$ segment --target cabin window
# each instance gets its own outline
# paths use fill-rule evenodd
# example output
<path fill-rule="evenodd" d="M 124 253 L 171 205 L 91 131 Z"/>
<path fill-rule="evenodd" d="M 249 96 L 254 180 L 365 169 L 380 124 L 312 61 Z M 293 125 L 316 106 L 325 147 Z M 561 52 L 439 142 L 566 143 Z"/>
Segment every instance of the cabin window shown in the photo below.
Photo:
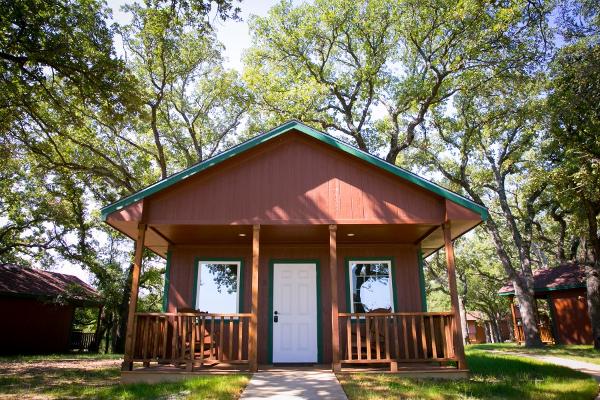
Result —
<path fill-rule="evenodd" d="M 351 300 L 350 304 L 351 312 L 356 313 L 381 312 L 394 312 L 393 299 L 393 294 L 391 272 L 391 260 L 370 260 L 368 261 L 349 261 L 349 272 L 348 270 L 351 295 Z"/>
<path fill-rule="evenodd" d="M 202 312 L 215 313 L 238 313 L 240 308 L 239 306 L 241 265 L 240 261 L 199 261 L 197 265 L 197 274 L 196 301 L 195 308 Z"/>

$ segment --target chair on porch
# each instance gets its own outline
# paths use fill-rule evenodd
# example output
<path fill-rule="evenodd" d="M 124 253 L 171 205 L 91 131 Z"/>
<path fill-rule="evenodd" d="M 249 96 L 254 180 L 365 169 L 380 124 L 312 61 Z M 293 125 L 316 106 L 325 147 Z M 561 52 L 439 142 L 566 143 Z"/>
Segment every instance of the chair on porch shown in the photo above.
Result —
<path fill-rule="evenodd" d="M 202 325 L 199 319 L 197 319 L 194 325 L 195 332 L 192 331 L 191 326 L 186 331 L 185 344 L 185 348 L 183 352 L 185 356 L 184 358 L 192 361 L 187 368 L 191 369 L 193 363 L 197 360 L 201 360 L 201 365 L 208 366 L 212 366 L 218 364 L 219 357 L 218 336 L 217 338 L 218 332 L 214 332 L 211 335 L 208 324 Z M 177 313 L 191 313 L 196 314 L 200 317 L 208 312 L 204 312 L 191 308 L 178 308 Z M 190 355 L 192 351 L 192 336 L 195 338 L 193 356 Z"/>
<path fill-rule="evenodd" d="M 354 329 L 351 332 L 352 340 L 352 348 L 353 352 L 357 352 L 357 348 L 359 343 L 361 348 L 361 354 L 367 354 L 367 348 L 370 347 L 370 353 L 374 355 L 379 347 L 381 353 L 385 352 L 385 324 L 381 317 L 375 317 L 369 321 L 369 332 L 366 331 L 366 324 L 364 335 L 362 329 L 359 330 L 361 336 L 360 341 L 356 339 L 357 333 Z M 391 308 L 378 308 L 367 312 L 366 314 L 375 314 L 390 313 L 392 312 Z M 369 340 L 366 340 L 368 336 Z"/>

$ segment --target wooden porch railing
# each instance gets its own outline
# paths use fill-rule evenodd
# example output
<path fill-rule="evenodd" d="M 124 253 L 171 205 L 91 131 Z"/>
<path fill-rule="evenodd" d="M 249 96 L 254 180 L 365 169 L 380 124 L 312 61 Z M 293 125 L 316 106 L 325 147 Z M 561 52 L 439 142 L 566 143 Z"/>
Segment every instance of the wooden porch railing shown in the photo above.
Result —
<path fill-rule="evenodd" d="M 203 365 L 212 365 L 220 363 L 233 364 L 248 364 L 248 328 L 251 314 L 164 313 L 136 313 L 134 320 L 133 352 L 130 361 L 137 362 L 143 362 L 146 367 L 152 362 L 166 364 L 185 365 L 188 372 Z"/>
<path fill-rule="evenodd" d="M 545 324 L 538 324 L 538 330 L 540 334 L 541 342 L 549 344 L 554 343 L 554 339 L 553 334 L 551 328 Z M 517 325 L 516 328 L 516 338 L 515 338 L 518 343 L 525 343 L 523 325 Z"/>
<path fill-rule="evenodd" d="M 339 313 L 340 329 L 340 363 L 345 364 L 362 364 L 389 363 L 393 372 L 399 363 L 444 362 L 457 360 L 454 350 L 452 332 L 453 316 L 451 312 L 422 312 L 418 313 Z"/>
<path fill-rule="evenodd" d="M 69 350 L 75 350 L 79 351 L 90 350 L 94 341 L 95 337 L 95 333 L 86 333 L 79 331 L 72 331 L 70 335 L 69 344 Z"/>

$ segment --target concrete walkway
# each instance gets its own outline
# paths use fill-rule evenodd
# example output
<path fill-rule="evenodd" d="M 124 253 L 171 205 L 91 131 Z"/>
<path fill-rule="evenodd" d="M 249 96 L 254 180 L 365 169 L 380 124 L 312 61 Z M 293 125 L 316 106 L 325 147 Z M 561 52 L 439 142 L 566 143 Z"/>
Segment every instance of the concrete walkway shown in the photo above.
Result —
<path fill-rule="evenodd" d="M 331 371 L 319 370 L 270 370 L 268 371 L 255 373 L 251 379 L 248 385 L 242 394 L 241 399 L 247 400 L 262 399 L 311 399 L 346 400 L 347 398 L 341 386 L 336 377 Z"/>

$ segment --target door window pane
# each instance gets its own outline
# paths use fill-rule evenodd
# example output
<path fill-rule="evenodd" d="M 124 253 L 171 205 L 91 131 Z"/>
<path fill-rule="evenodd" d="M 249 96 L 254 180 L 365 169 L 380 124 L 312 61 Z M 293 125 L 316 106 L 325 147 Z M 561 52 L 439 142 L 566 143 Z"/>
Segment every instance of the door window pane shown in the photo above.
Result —
<path fill-rule="evenodd" d="M 391 263 L 388 261 L 372 261 L 367 262 L 350 262 L 350 273 L 351 295 L 352 299 L 351 304 L 351 311 L 356 313 L 393 311 L 392 299 L 391 274 Z"/>
<path fill-rule="evenodd" d="M 221 262 L 217 263 L 205 262 L 198 263 L 198 279 L 196 308 L 201 311 L 212 313 L 238 313 L 239 298 L 239 262 Z"/>

